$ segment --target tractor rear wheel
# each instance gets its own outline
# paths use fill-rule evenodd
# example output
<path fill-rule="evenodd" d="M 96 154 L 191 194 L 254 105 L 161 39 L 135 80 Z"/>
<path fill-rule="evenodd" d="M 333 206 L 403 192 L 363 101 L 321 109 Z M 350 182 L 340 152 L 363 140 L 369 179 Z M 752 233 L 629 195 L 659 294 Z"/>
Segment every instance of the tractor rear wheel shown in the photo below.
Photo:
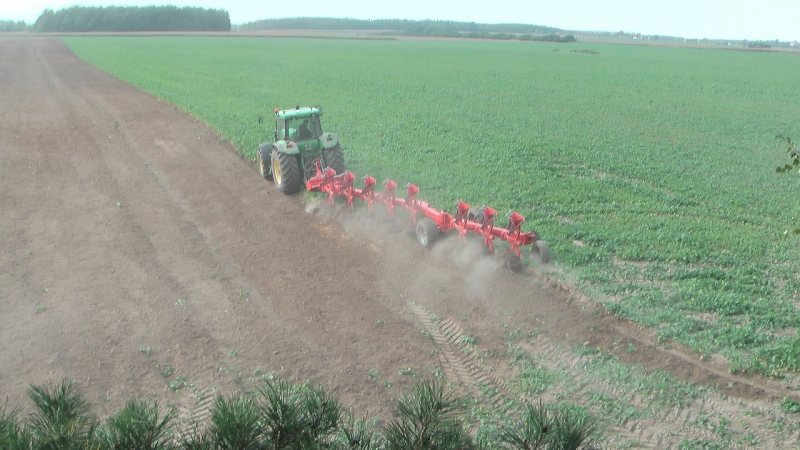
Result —
<path fill-rule="evenodd" d="M 416 234 L 418 242 L 425 248 L 431 248 L 438 238 L 439 236 L 439 229 L 435 222 L 429 218 L 425 217 L 418 221 L 416 227 Z"/>
<path fill-rule="evenodd" d="M 257 157 L 257 161 L 260 175 L 269 181 L 273 180 L 272 174 L 270 170 L 271 160 L 271 156 L 267 149 L 263 148 L 259 148 Z"/>
<path fill-rule="evenodd" d="M 290 155 L 279 151 L 273 147 L 271 158 L 272 166 L 272 174 L 275 185 L 285 194 L 293 194 L 298 192 L 302 187 L 302 176 L 297 155 Z"/>
<path fill-rule="evenodd" d="M 341 148 L 338 144 L 332 148 L 322 149 L 322 157 L 325 167 L 329 167 L 335 170 L 337 174 L 344 173 L 345 169 L 344 158 L 343 153 Z"/>
<path fill-rule="evenodd" d="M 545 241 L 541 240 L 536 240 L 533 244 L 531 251 L 533 257 L 532 259 L 540 264 L 548 264 L 550 256 L 549 246 Z"/>

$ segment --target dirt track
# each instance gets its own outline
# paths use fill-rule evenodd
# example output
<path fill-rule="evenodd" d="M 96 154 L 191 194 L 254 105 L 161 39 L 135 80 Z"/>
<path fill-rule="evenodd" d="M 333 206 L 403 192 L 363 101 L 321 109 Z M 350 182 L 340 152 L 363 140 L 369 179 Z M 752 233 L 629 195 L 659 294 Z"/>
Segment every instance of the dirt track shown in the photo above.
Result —
<path fill-rule="evenodd" d="M 426 337 L 425 311 L 445 319 L 499 357 L 482 361 L 507 375 L 504 336 L 517 328 L 543 330 L 531 352 L 563 343 L 612 348 L 612 343 L 634 343 L 639 350 L 622 358 L 652 368 L 670 369 L 679 379 L 732 386 L 725 393 L 757 401 L 780 395 L 780 386 L 762 380 L 730 378 L 724 368 L 701 363 L 692 356 L 647 346 L 648 333 L 594 311 L 592 306 L 530 271 L 521 275 L 493 269 L 491 261 L 465 261 L 456 250 L 424 251 L 409 237 L 305 212 L 300 196 L 286 197 L 265 181 L 209 128 L 175 109 L 81 62 L 57 38 L 0 38 L 0 362 L 0 396 L 13 405 L 24 405 L 27 384 L 73 378 L 102 417 L 121 407 L 130 398 L 150 398 L 179 405 L 189 415 L 202 391 L 235 392 L 247 388 L 256 369 L 295 381 L 319 383 L 359 415 L 390 417 L 397 398 L 416 379 L 399 371 L 409 368 L 420 374 L 442 369 L 451 380 L 468 382 L 476 377 L 449 359 L 440 339 Z M 174 393 L 167 385 L 179 377 L 188 384 Z"/>

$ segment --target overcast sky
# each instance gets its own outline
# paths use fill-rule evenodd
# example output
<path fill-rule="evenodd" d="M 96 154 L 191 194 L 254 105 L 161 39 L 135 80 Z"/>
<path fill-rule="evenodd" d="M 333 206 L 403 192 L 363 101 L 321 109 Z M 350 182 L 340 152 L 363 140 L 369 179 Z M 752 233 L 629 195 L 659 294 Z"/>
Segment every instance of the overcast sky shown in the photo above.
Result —
<path fill-rule="evenodd" d="M 345 17 L 363 19 L 380 19 L 393 18 L 468 21 L 483 23 L 521 23 L 543 25 L 570 30 L 621 31 L 695 38 L 707 38 L 792 41 L 800 38 L 800 0 L 567 0 L 563 1 L 543 0 L 410 0 L 394 1 L 374 0 L 305 0 L 294 2 L 263 0 L 184 0 L 162 2 L 150 0 L 123 0 L 119 2 L 95 0 L 0 0 L 0 20 L 22 20 L 33 24 L 44 9 L 58 10 L 74 5 L 94 6 L 171 4 L 179 6 L 194 6 L 228 10 L 233 25 L 267 18 L 306 17 Z"/>

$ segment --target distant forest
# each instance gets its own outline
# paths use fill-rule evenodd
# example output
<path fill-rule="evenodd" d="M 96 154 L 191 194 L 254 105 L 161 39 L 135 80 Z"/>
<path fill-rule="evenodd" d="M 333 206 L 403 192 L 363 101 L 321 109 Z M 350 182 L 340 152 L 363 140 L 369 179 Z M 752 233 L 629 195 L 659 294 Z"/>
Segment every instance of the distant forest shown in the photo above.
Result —
<path fill-rule="evenodd" d="M 195 7 L 178 7 L 170 5 L 164 6 L 130 7 L 91 7 L 75 6 L 57 11 L 45 10 L 32 27 L 35 32 L 76 32 L 157 31 L 230 31 L 231 27 L 229 14 L 226 10 L 206 9 Z"/>
<path fill-rule="evenodd" d="M 510 33 L 468 32 L 460 32 L 443 29 L 429 28 L 418 28 L 399 31 L 389 31 L 381 32 L 380 35 L 399 36 L 449 37 L 454 38 L 483 39 L 514 40 L 569 43 L 577 41 L 573 34 L 562 35 L 555 34 L 539 35 L 535 35 L 527 33 L 521 34 Z"/>
<path fill-rule="evenodd" d="M 386 31 L 425 30 L 435 30 L 468 33 L 515 33 L 553 35 L 563 30 L 556 28 L 536 25 L 518 24 L 486 24 L 470 22 L 394 19 L 387 19 L 371 20 L 324 18 L 300 17 L 299 18 L 267 19 L 249 22 L 235 27 L 239 30 L 245 31 L 298 29 L 315 30 L 353 30 Z"/>
<path fill-rule="evenodd" d="M 11 32 L 26 31 L 27 27 L 25 22 L 23 21 L 0 20 L 0 32 Z"/>

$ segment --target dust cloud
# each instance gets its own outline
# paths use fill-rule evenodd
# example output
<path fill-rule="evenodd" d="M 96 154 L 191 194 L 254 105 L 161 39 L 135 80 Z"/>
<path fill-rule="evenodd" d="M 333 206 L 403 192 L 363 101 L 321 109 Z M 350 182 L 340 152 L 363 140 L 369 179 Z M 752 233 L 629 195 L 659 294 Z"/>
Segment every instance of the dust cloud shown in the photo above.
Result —
<path fill-rule="evenodd" d="M 461 239 L 455 234 L 437 242 L 431 249 L 434 258 L 445 263 L 451 264 L 459 270 L 463 277 L 470 297 L 477 298 L 485 298 L 491 294 L 492 282 L 498 269 L 502 268 L 502 264 L 491 255 L 486 254 L 482 242 L 476 239 Z"/>
<path fill-rule="evenodd" d="M 364 239 L 381 247 L 385 264 L 388 268 L 411 264 L 420 258 L 429 257 L 438 263 L 433 267 L 427 264 L 425 270 L 419 273 L 414 287 L 421 292 L 436 290 L 438 286 L 450 285 L 455 281 L 461 285 L 468 298 L 473 299 L 484 299 L 491 296 L 493 281 L 498 270 L 505 270 L 502 258 L 486 253 L 481 237 L 469 236 L 465 239 L 460 239 L 455 231 L 440 235 L 437 241 L 430 250 L 423 249 L 416 239 L 414 223 L 406 211 L 397 209 L 395 217 L 389 216 L 383 205 L 376 204 L 374 213 L 363 207 L 351 208 L 345 204 L 316 200 L 307 202 L 306 213 L 316 213 L 338 221 L 351 238 Z"/>

